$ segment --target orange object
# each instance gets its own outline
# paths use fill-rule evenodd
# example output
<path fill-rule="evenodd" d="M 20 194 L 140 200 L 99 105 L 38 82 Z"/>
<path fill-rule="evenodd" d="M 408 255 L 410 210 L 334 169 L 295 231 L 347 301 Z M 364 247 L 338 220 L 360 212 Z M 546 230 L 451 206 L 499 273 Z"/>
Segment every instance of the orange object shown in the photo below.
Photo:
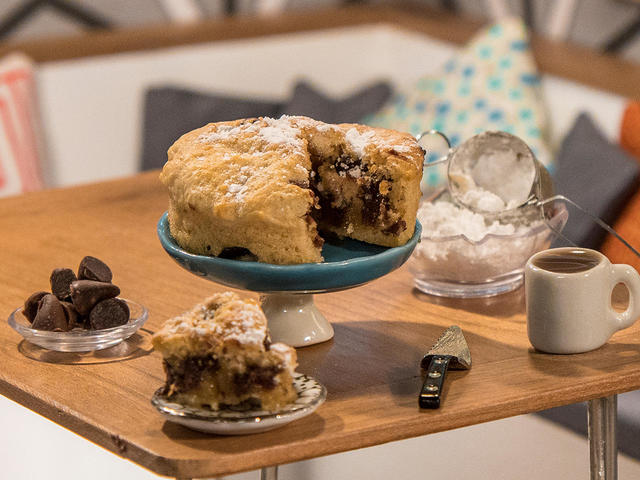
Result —
<path fill-rule="evenodd" d="M 620 144 L 623 149 L 632 155 L 640 162 L 640 101 L 630 101 L 627 105 L 623 114 L 620 133 Z M 636 191 L 634 195 L 628 202 L 613 227 L 621 236 L 638 250 L 640 250 L 640 191 Z M 612 235 L 607 236 L 600 250 L 613 262 L 630 264 L 640 271 L 640 259 Z"/>
<path fill-rule="evenodd" d="M 640 101 L 630 101 L 625 109 L 621 123 L 620 138 L 620 143 L 621 147 L 634 156 L 640 161 Z"/>
<path fill-rule="evenodd" d="M 636 249 L 640 251 L 640 190 L 634 194 L 634 195 L 628 202 L 623 211 L 613 226 L 617 233 L 619 234 Z M 623 244 L 612 235 L 608 234 L 600 250 L 614 263 L 623 263 L 631 265 L 640 272 L 640 259 Z"/>

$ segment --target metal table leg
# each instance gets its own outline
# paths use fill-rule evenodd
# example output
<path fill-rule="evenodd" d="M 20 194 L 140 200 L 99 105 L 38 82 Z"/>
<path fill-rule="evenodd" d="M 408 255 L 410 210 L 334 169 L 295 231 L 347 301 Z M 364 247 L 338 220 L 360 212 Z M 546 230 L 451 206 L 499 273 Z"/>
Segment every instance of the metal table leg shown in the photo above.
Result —
<path fill-rule="evenodd" d="M 265 467 L 261 469 L 261 473 L 260 480 L 277 480 L 278 476 L 278 466 L 274 466 L 270 467 Z"/>
<path fill-rule="evenodd" d="M 617 412 L 617 395 L 609 396 L 588 401 L 588 434 L 590 449 L 590 462 L 591 480 L 617 480 L 617 445 L 616 434 Z"/>

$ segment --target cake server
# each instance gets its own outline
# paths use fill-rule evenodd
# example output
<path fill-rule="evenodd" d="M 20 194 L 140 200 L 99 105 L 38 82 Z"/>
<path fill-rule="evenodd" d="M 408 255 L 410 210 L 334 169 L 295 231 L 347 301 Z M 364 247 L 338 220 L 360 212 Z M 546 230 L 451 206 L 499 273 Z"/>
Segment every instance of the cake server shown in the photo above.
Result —
<path fill-rule="evenodd" d="M 447 369 L 467 370 L 471 368 L 471 356 L 469 348 L 460 327 L 453 325 L 445 331 L 421 361 L 421 368 L 426 372 L 425 379 L 419 397 L 419 407 L 432 409 L 439 408 L 442 396 L 442 390 Z"/>

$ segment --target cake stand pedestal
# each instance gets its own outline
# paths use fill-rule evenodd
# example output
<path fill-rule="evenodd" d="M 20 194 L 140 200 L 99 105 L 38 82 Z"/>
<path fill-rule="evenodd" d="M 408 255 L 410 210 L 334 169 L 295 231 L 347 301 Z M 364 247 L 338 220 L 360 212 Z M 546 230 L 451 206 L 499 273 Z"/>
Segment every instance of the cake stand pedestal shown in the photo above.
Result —
<path fill-rule="evenodd" d="M 297 347 L 320 343 L 331 339 L 334 334 L 333 328 L 330 323 L 314 304 L 313 294 L 297 293 L 275 293 L 260 295 L 261 306 L 267 318 L 271 336 L 278 341 Z"/>
<path fill-rule="evenodd" d="M 272 340 L 283 342 L 295 347 L 301 347 L 320 343 L 331 339 L 334 333 L 331 325 L 313 303 L 313 294 L 325 293 L 357 287 L 391 272 L 404 264 L 412 253 L 420 237 L 421 227 L 417 221 L 414 234 L 406 244 L 399 247 L 384 247 L 348 239 L 325 242 L 322 252 L 324 262 L 290 265 L 281 265 L 235 260 L 192 254 L 182 249 L 170 234 L 167 212 L 158 221 L 157 231 L 160 241 L 166 252 L 181 266 L 191 273 L 226 286 L 260 293 L 262 306 L 267 318 Z"/>

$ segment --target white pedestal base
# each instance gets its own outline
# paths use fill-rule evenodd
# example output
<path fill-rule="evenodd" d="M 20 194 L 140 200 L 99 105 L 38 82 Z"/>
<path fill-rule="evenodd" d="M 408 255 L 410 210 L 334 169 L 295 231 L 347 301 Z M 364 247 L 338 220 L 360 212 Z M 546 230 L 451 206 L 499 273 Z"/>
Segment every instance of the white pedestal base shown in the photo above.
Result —
<path fill-rule="evenodd" d="M 267 318 L 272 341 L 285 343 L 294 347 L 303 347 L 323 342 L 331 339 L 334 334 L 332 326 L 317 308 L 314 303 L 312 294 L 292 293 L 263 294 L 260 299 L 262 308 Z"/>

